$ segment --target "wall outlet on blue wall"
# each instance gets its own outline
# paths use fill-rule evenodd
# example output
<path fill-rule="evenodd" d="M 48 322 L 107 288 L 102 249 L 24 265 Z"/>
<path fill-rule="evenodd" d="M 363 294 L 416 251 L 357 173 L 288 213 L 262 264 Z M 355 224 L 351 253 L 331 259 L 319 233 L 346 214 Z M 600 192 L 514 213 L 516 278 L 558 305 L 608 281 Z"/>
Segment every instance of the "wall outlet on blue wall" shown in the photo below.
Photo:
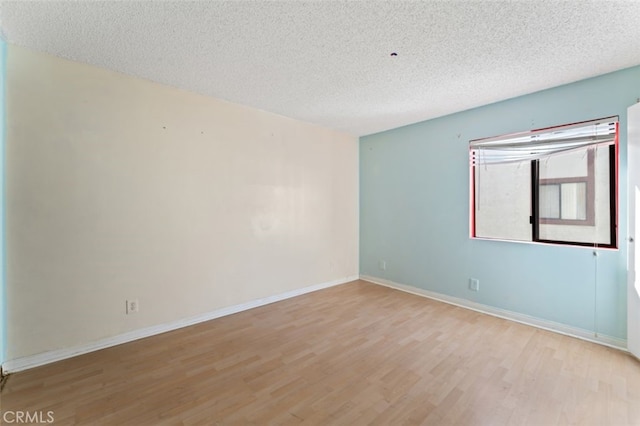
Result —
<path fill-rule="evenodd" d="M 379 260 L 378 265 L 379 269 L 384 271 L 385 269 L 386 271 L 386 261 L 382 260 Z"/>
<path fill-rule="evenodd" d="M 479 281 L 478 279 L 470 278 L 469 281 L 469 289 L 472 291 L 479 291 Z"/>

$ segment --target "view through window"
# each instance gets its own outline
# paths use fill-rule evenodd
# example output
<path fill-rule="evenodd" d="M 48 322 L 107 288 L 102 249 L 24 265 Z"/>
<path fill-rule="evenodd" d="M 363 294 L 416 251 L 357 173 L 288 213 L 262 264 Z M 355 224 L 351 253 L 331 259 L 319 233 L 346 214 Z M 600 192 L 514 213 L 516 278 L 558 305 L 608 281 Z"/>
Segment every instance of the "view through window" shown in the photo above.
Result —
<path fill-rule="evenodd" d="M 469 145 L 472 183 L 471 188 L 471 236 L 477 238 L 541 242 L 588 246 L 617 247 L 617 207 L 616 192 L 618 129 L 618 117 L 609 117 L 602 119 L 490 138 L 471 141 Z"/>

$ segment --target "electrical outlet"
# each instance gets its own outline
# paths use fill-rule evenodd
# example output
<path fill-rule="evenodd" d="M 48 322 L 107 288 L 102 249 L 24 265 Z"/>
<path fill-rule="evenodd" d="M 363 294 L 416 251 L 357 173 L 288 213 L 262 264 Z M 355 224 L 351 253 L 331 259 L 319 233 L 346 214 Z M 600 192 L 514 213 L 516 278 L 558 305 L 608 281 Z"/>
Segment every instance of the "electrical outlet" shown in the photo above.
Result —
<path fill-rule="evenodd" d="M 472 291 L 479 291 L 479 281 L 480 280 L 471 278 L 470 280 L 469 278 L 469 289 Z"/>
<path fill-rule="evenodd" d="M 378 265 L 379 269 L 384 271 L 385 269 L 386 271 L 386 261 L 382 260 L 379 260 Z"/>
<path fill-rule="evenodd" d="M 126 303 L 126 313 L 129 314 L 135 313 L 139 312 L 139 304 L 138 299 L 133 299 L 131 300 L 127 300 Z"/>

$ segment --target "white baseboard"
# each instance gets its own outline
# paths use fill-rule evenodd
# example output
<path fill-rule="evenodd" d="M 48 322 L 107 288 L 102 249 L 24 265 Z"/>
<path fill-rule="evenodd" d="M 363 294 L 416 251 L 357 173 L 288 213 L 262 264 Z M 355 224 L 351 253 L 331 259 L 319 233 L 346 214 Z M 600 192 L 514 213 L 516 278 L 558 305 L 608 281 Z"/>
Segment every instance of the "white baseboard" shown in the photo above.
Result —
<path fill-rule="evenodd" d="M 356 280 L 360 277 L 354 275 L 306 287 L 228 307 L 222 308 L 211 312 L 167 323 L 140 329 L 70 348 L 65 348 L 5 361 L 2 365 L 2 374 L 9 374 L 33 368 L 80 355 L 170 331 L 218 318 L 301 295 Z"/>
<path fill-rule="evenodd" d="M 627 352 L 627 347 L 626 340 L 610 336 L 595 333 L 591 331 L 566 325 L 561 323 L 546 320 L 511 311 L 486 305 L 471 301 L 398 283 L 381 278 L 364 275 L 360 275 L 360 279 L 365 281 L 421 296 L 493 316 L 513 321 L 546 330 L 573 337 L 610 347 Z"/>

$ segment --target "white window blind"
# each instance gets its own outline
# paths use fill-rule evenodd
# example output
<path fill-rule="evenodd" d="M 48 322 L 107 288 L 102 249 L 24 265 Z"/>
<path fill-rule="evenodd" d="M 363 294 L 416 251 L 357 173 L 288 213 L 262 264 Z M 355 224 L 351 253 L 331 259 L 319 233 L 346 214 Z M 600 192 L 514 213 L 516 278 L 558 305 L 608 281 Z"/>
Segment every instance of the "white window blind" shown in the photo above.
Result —
<path fill-rule="evenodd" d="M 564 126 L 483 139 L 474 140 L 470 142 L 470 159 L 471 165 L 477 165 L 510 163 L 534 160 L 556 154 L 598 145 L 613 145 L 615 141 L 618 117 L 610 117 L 602 119 L 572 124 Z"/>

